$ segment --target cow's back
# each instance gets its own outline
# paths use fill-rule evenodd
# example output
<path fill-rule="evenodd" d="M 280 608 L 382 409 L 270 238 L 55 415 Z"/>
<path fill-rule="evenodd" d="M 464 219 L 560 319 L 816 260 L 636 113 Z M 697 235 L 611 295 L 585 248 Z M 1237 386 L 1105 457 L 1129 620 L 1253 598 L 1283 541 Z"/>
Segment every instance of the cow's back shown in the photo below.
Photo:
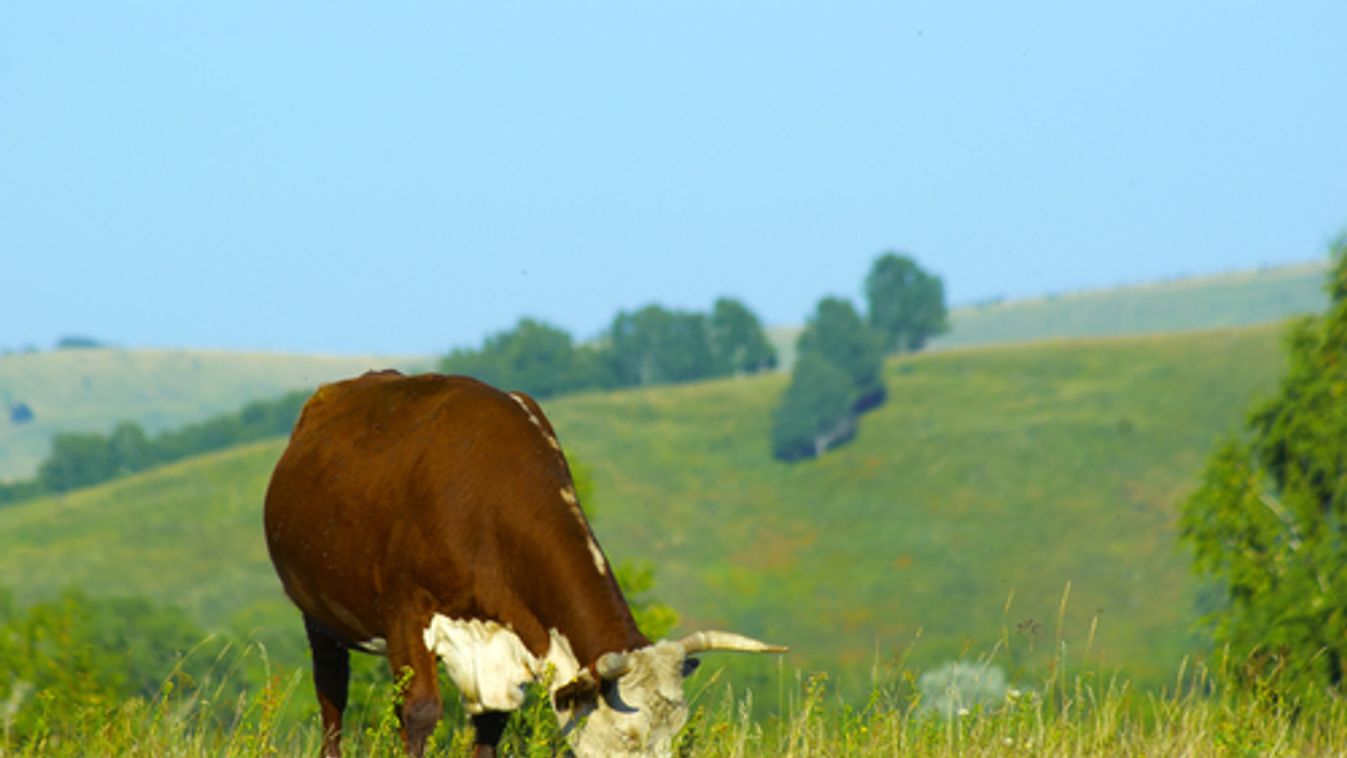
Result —
<path fill-rule="evenodd" d="M 266 498 L 265 521 L 268 546 L 287 593 L 305 613 L 321 621 L 352 643 L 380 637 L 390 611 L 429 602 L 426 594 L 480 604 L 473 582 L 499 551 L 479 537 L 503 532 L 493 520 L 499 504 L 518 499 L 512 488 L 558 489 L 570 480 L 549 425 L 544 432 L 519 399 L 469 378 L 431 375 L 407 377 L 391 370 L 321 387 L 307 403 L 272 478 Z M 464 607 L 464 615 L 478 615 L 491 609 Z"/>

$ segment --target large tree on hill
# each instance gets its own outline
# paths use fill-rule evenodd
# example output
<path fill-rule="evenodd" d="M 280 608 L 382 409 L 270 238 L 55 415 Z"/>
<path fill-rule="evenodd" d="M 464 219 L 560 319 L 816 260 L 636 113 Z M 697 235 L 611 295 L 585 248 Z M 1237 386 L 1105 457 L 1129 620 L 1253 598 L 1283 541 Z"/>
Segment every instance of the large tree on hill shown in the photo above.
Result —
<path fill-rule="evenodd" d="M 711 351 L 717 374 L 736 375 L 758 372 L 775 368 L 777 361 L 776 352 L 767 339 L 759 319 L 750 309 L 738 300 L 723 297 L 716 300 L 711 313 L 708 326 Z"/>
<path fill-rule="evenodd" d="M 886 395 L 882 379 L 882 349 L 880 336 L 866 325 L 850 302 L 839 298 L 823 298 L 797 341 L 797 359 L 789 386 L 772 415 L 772 447 L 775 458 L 789 461 L 818 456 L 855 436 L 859 414 L 881 403 Z"/>
<path fill-rule="evenodd" d="M 879 405 L 884 399 L 885 391 L 881 376 L 883 353 L 880 334 L 868 327 L 850 302 L 841 298 L 829 297 L 821 300 L 797 341 L 797 353 L 801 358 L 806 354 L 815 353 L 844 372 L 851 380 L 856 391 L 855 410 L 861 412 Z"/>
<path fill-rule="evenodd" d="M 816 352 L 809 352 L 801 355 L 794 368 L 789 386 L 781 401 L 772 413 L 771 443 L 774 456 L 780 460 L 791 461 L 820 456 L 830 449 L 851 439 L 856 433 L 856 387 L 847 373 Z"/>
<path fill-rule="evenodd" d="M 522 318 L 514 328 L 488 337 L 480 350 L 456 350 L 441 361 L 440 368 L 442 372 L 466 374 L 500 387 L 522 390 L 540 398 L 544 398 L 565 392 L 607 384 L 598 355 L 593 349 L 575 345 L 568 332 L 532 318 Z"/>
<path fill-rule="evenodd" d="M 621 312 L 615 317 L 607 333 L 607 351 L 612 374 L 617 383 L 622 386 L 662 384 L 692 380 L 714 375 L 715 368 L 708 335 L 707 319 L 704 314 L 668 310 L 653 303 L 633 313 Z"/>
<path fill-rule="evenodd" d="M 1306 319 L 1293 326 L 1288 341 L 1288 368 L 1276 396 L 1256 407 L 1249 416 L 1247 437 L 1223 442 L 1207 463 L 1201 488 L 1184 504 L 1181 523 L 1183 537 L 1193 549 L 1196 571 L 1214 581 L 1221 600 L 1208 616 L 1216 643 L 1230 646 L 1239 661 L 1247 661 L 1245 678 L 1275 685 L 1319 684 L 1341 695 L 1347 687 L 1347 449 L 1347 240 L 1344 236 L 1333 247 L 1334 264 L 1329 284 L 1331 304 L 1325 316 Z"/>
<path fill-rule="evenodd" d="M 909 256 L 888 252 L 875 259 L 864 283 L 870 325 L 884 335 L 886 353 L 921 350 L 930 338 L 948 330 L 943 280 L 921 269 Z"/>

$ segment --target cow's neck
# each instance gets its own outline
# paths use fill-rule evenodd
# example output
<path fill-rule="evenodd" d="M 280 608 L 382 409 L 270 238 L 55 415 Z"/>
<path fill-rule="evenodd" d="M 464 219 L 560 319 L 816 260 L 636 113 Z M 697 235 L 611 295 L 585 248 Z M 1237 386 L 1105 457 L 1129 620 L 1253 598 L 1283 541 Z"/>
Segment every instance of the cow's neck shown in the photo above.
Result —
<path fill-rule="evenodd" d="M 513 627 L 533 654 L 541 657 L 546 654 L 554 630 L 567 640 L 580 666 L 590 666 L 602 653 L 635 649 L 650 644 L 637 628 L 626 601 L 609 570 L 601 576 L 588 560 L 564 565 L 541 567 L 536 580 L 523 583 L 509 609 L 503 609 L 502 620 Z"/>

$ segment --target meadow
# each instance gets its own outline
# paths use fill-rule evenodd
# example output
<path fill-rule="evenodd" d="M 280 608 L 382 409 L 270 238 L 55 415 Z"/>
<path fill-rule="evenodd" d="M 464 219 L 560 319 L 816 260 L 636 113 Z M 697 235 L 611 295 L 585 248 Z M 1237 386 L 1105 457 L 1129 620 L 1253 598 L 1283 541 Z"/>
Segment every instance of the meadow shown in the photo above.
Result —
<path fill-rule="evenodd" d="M 1090 667 L 1121 671 L 1141 689 L 1165 684 L 1184 657 L 1203 644 L 1194 629 L 1199 593 L 1175 537 L 1175 514 L 1217 438 L 1240 427 L 1249 401 L 1270 391 L 1280 370 L 1280 326 L 1177 335 L 1059 342 L 928 354 L 891 361 L 885 369 L 891 400 L 864 419 L 857 441 L 819 460 L 790 465 L 773 461 L 767 448 L 768 415 L 787 377 L 777 375 L 557 399 L 545 406 L 567 449 L 588 470 L 597 494 L 589 504 L 600 541 L 614 561 L 645 561 L 656 570 L 655 595 L 681 612 L 684 628 L 724 627 L 792 646 L 788 665 L 830 672 L 833 686 L 850 700 L 864 699 L 874 661 L 899 655 L 917 671 L 990 652 L 1006 630 L 1015 642 L 998 663 L 1012 683 L 1038 675 L 1057 650 L 1050 630 L 1069 584 L 1061 640 L 1074 651 L 1090 639 Z M 182 607 L 205 627 L 261 641 L 279 662 L 303 661 L 302 635 L 294 612 L 279 591 L 260 536 L 261 494 L 284 441 L 274 440 L 195 459 L 100 486 L 0 509 L 0 575 L 22 606 L 76 585 L 95 595 L 141 595 Z M 765 670 L 752 662 L 727 664 L 735 682 L 766 686 Z"/>
<path fill-rule="evenodd" d="M 920 686 L 912 672 L 877 667 L 868 697 L 857 705 L 836 697 L 825 674 L 778 669 L 773 686 L 755 691 L 778 700 L 769 717 L 755 716 L 754 693 L 737 690 L 722 679 L 723 669 L 696 675 L 689 683 L 689 722 L 674 742 L 674 755 L 684 758 L 750 758 L 774 756 L 907 756 L 941 758 L 960 756 L 1338 756 L 1347 741 L 1347 704 L 1341 700 L 1287 701 L 1228 685 L 1233 662 L 1218 655 L 1205 662 L 1183 662 L 1168 686 L 1143 693 L 1126 679 L 1076 667 L 1062 653 L 1043 680 L 1000 689 L 995 697 L 963 702 L 954 686 L 937 692 Z M 173 758 L 302 756 L 319 755 L 320 736 L 307 682 L 300 671 L 269 665 L 264 646 L 250 645 L 223 651 L 215 661 L 224 681 L 180 682 L 171 676 L 154 696 L 70 706 L 48 700 L 37 729 L 18 736 L 6 727 L 0 735 L 0 756 L 149 756 Z M 385 682 L 355 691 L 344 729 L 345 754 L 397 758 L 403 755 L 396 717 L 397 692 Z M 544 758 L 565 752 L 564 740 L 537 690 L 511 719 L 501 746 L 504 755 Z M 451 701 L 429 745 L 429 754 L 466 757 L 472 754 L 472 731 L 461 708 Z M 226 686 L 240 668 L 260 663 L 267 674 L 253 688 L 239 691 Z M 290 717 L 295 702 L 310 704 Z"/>

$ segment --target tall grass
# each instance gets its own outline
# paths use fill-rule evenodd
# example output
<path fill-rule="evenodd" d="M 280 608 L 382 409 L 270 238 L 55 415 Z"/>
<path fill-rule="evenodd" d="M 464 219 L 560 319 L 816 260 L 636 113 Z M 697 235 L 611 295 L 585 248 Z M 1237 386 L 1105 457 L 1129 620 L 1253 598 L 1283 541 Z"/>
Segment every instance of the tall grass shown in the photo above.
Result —
<path fill-rule="evenodd" d="M 1008 684 L 992 700 L 970 698 L 949 711 L 930 705 L 933 694 L 903 657 L 875 662 L 869 696 L 860 704 L 840 698 L 826 674 L 779 667 L 775 692 L 736 691 L 719 669 L 689 683 L 690 717 L 675 744 L 675 754 L 682 757 L 743 758 L 762 756 L 998 756 L 1015 754 L 1057 756 L 1299 756 L 1338 755 L 1347 745 L 1347 701 L 1320 693 L 1277 695 L 1269 688 L 1235 686 L 1240 663 L 1225 655 L 1182 663 L 1170 685 L 1158 691 L 1139 691 L 1118 674 L 1078 667 L 1067 646 L 1060 643 L 1051 663 L 1039 678 Z M 321 734 L 305 671 L 272 669 L 264 647 L 254 643 L 219 654 L 213 674 L 200 682 L 183 681 L 175 671 L 154 698 L 80 704 L 44 701 L 38 726 L 19 736 L 5 729 L 0 756 L 126 756 L 214 757 L 317 756 Z M 344 742 L 347 756 L 398 756 L 403 753 L 397 718 L 398 687 L 385 684 L 354 695 L 347 714 Z M 536 690 L 512 720 L 503 744 L 506 755 L 542 757 L 565 751 L 546 701 Z M 448 689 L 446 714 L 431 743 L 431 755 L 470 756 L 472 728 Z M 999 645 L 970 663 L 991 672 L 1007 650 Z M 774 700 L 774 716 L 755 716 L 754 698 Z M 964 680 L 958 687 L 975 691 L 981 683 Z M 240 688 L 239 677 L 256 683 Z"/>

